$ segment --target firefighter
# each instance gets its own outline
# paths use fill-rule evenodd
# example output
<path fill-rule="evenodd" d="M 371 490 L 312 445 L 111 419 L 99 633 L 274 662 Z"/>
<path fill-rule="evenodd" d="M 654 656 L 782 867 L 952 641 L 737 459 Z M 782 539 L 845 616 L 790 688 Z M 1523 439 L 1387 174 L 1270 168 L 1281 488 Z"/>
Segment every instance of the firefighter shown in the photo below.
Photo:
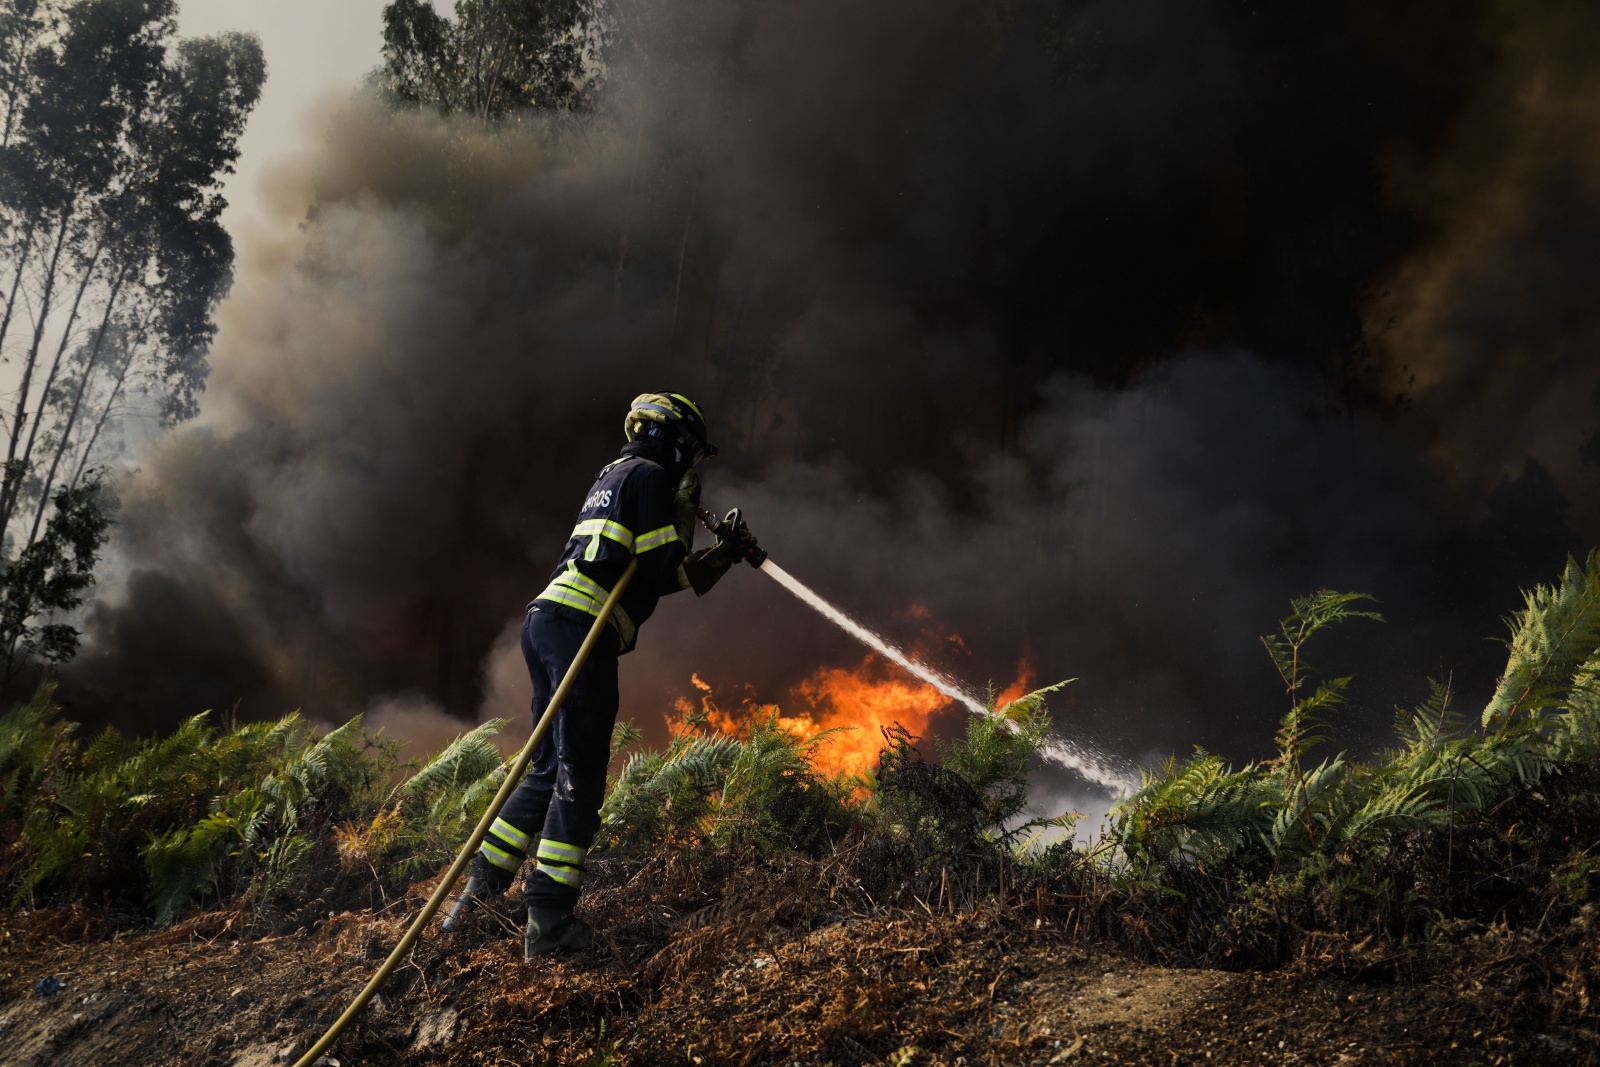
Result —
<path fill-rule="evenodd" d="M 464 912 L 479 900 L 506 892 L 529 854 L 536 864 L 524 880 L 527 906 L 524 958 L 581 951 L 592 945 L 592 929 L 573 914 L 583 878 L 585 856 L 599 826 L 612 734 L 618 710 L 618 657 L 634 648 L 638 628 L 649 618 L 661 596 L 690 588 L 703 596 L 737 561 L 759 554 L 755 540 L 734 512 L 715 546 L 690 554 L 701 492 L 694 465 L 715 455 L 700 408 L 681 393 L 646 393 L 634 399 L 625 419 L 622 455 L 599 472 L 548 586 L 528 605 L 521 632 L 521 647 L 532 678 L 534 717 L 541 715 L 631 556 L 639 565 L 525 775 L 490 828 L 474 860 L 469 883 L 444 926 L 455 930 Z"/>

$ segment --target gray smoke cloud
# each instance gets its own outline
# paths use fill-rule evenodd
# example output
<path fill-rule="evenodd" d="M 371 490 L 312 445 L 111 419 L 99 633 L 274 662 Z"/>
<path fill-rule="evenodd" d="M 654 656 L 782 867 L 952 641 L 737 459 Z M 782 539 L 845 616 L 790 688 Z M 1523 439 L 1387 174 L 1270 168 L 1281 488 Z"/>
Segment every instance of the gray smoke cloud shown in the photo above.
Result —
<path fill-rule="evenodd" d="M 907 643 L 916 639 L 925 620 L 902 609 L 914 603 L 964 638 L 965 650 L 939 664 L 976 683 L 1009 681 L 1025 649 L 1042 682 L 1079 678 L 1054 705 L 1065 728 L 1132 757 L 1154 757 L 1188 741 L 1239 753 L 1263 745 L 1262 719 L 1281 713 L 1281 696 L 1269 662 L 1253 636 L 1267 631 L 1293 595 L 1323 586 L 1372 591 L 1389 599 L 1413 595 L 1409 566 L 1432 545 L 1428 473 L 1410 446 L 1372 420 L 1324 422 L 1312 416 L 1315 387 L 1303 374 L 1242 353 L 1193 354 L 1164 365 L 1126 389 L 1111 392 L 1068 377 L 1046 383 L 1044 407 L 1024 423 L 1022 454 L 1009 460 L 990 457 L 982 480 L 994 495 L 961 511 L 932 478 L 908 478 L 887 496 L 863 491 L 867 475 L 848 466 L 785 465 L 756 482 L 715 483 L 714 494 L 745 506 L 776 559 L 829 598 Z M 763 692 L 782 692 L 796 664 L 844 661 L 851 646 L 773 584 L 741 570 L 717 594 L 717 602 L 665 604 L 659 633 L 634 658 L 638 689 L 659 685 L 658 704 L 687 679 L 687 663 L 718 687 L 753 681 Z M 1375 659 L 1372 641 L 1331 645 L 1330 659 Z M 1383 720 L 1385 697 L 1368 689 L 1361 721 Z M 1422 685 L 1421 676 L 1377 680 Z M 775 644 L 792 651 L 792 658 L 767 651 Z M 1410 637 L 1418 620 L 1399 620 Z"/>
<path fill-rule="evenodd" d="M 125 483 L 115 565 L 63 689 L 77 713 L 148 729 L 211 705 L 264 717 L 297 707 L 328 721 L 361 711 L 420 744 L 492 715 L 527 726 L 526 683 L 510 629 L 549 573 L 591 476 L 615 453 L 625 403 L 644 388 L 677 387 L 703 397 L 724 456 L 706 475 L 709 504 L 741 507 L 782 565 L 891 637 L 915 641 L 931 620 L 967 647 L 936 644 L 937 665 L 972 682 L 1008 682 L 1027 654 L 1040 681 L 1080 678 L 1054 706 L 1062 728 L 1138 760 L 1201 744 L 1240 758 L 1260 752 L 1284 699 L 1257 642 L 1295 595 L 1325 586 L 1371 591 L 1394 621 L 1329 638 L 1325 668 L 1363 671 L 1341 738 L 1366 745 L 1428 674 L 1455 669 L 1481 691 L 1496 669 L 1481 649 L 1524 571 L 1468 578 L 1528 513 L 1560 517 L 1511 555 L 1542 578 L 1570 540 L 1562 490 L 1541 467 L 1493 487 L 1507 457 L 1479 463 L 1484 485 L 1466 492 L 1397 413 L 1361 402 L 1359 301 L 1417 247 L 1407 217 L 1382 199 L 1376 162 L 1388 146 L 1451 113 L 1453 97 L 1397 60 L 1351 8 L 1263 16 L 1195 2 L 989 6 L 950 2 L 757 6 L 731 1 L 631 14 L 601 117 L 488 131 L 356 100 L 328 119 L 326 137 L 275 179 L 272 224 L 243 238 L 200 419 L 153 441 Z M 854 664 L 860 653 L 772 582 L 741 569 L 706 599 L 670 597 L 624 664 L 625 711 L 654 732 L 691 675 L 779 700 L 818 666 Z M 1352 110 L 1354 92 L 1385 106 Z"/>

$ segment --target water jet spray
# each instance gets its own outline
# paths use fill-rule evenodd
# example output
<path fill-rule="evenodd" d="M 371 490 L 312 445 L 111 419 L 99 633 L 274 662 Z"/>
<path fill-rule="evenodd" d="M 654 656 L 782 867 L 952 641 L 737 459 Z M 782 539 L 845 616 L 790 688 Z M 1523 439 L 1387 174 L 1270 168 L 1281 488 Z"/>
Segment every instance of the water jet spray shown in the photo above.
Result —
<path fill-rule="evenodd" d="M 975 715 L 1005 718 L 957 681 L 912 658 L 901 649 L 834 606 L 770 559 L 768 552 L 757 545 L 745 531 L 739 508 L 719 520 L 711 511 L 699 511 L 700 520 L 715 537 L 741 545 L 739 556 L 861 643 Z M 1138 779 L 1127 771 L 1117 769 L 1107 758 L 1081 743 L 1058 739 L 1047 743 L 1042 753 L 1050 761 L 1071 770 L 1109 791 L 1113 797 L 1125 795 L 1138 787 Z"/>

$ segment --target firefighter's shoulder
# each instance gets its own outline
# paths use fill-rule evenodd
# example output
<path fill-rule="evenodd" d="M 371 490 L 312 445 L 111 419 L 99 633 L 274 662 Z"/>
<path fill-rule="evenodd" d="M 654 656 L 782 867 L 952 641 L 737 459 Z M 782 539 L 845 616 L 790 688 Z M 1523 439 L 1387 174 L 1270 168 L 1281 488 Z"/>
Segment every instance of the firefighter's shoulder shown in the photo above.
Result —
<path fill-rule="evenodd" d="M 654 461 L 644 457 L 630 456 L 612 468 L 610 472 L 617 482 L 639 488 L 646 488 L 659 483 L 665 485 L 669 480 L 667 473 L 663 467 Z"/>

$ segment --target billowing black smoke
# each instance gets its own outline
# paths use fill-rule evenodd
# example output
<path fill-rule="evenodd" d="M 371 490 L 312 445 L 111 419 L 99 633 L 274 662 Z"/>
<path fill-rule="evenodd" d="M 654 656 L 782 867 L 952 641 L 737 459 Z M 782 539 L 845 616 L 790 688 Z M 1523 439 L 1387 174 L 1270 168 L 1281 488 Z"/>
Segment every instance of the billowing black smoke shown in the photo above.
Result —
<path fill-rule="evenodd" d="M 1595 474 L 1551 453 L 1582 434 L 1504 435 L 1490 453 L 1466 455 L 1413 381 L 1412 365 L 1452 383 L 1452 361 L 1430 347 L 1453 294 L 1423 285 L 1439 247 L 1466 258 L 1447 212 L 1394 192 L 1395 174 L 1449 173 L 1472 186 L 1462 130 L 1484 76 L 1516 64 L 1486 43 L 1501 29 L 1454 4 L 1423 28 L 1358 4 L 1275 9 L 1189 0 L 990 4 L 937 0 L 766 4 L 731 0 L 627 12 L 600 116 L 493 133 L 358 102 L 331 120 L 328 138 L 272 191 L 278 231 L 245 238 L 201 419 L 157 442 L 125 485 L 115 576 L 89 620 L 93 645 L 71 669 L 66 690 L 77 712 L 148 728 L 211 705 L 337 718 L 383 700 L 391 721 L 421 730 L 429 701 L 460 719 L 518 710 L 516 654 L 497 639 L 544 581 L 592 473 L 615 453 L 625 402 L 644 388 L 677 387 L 704 397 L 723 456 L 706 476 L 712 505 L 740 504 L 783 566 L 873 622 L 914 638 L 918 603 L 971 650 L 944 665 L 969 678 L 1007 680 L 1025 650 L 1042 680 L 1076 675 L 1061 721 L 1135 758 L 1201 743 L 1239 757 L 1257 752 L 1283 700 L 1256 641 L 1294 595 L 1325 585 L 1373 592 L 1391 620 L 1329 641 L 1329 669 L 1364 669 L 1347 736 L 1368 743 L 1394 703 L 1418 698 L 1425 674 L 1447 672 L 1481 692 L 1497 666 L 1483 643 L 1523 580 L 1546 577 L 1596 517 L 1567 509 Z M 779 699 L 798 678 L 856 653 L 771 583 L 745 570 L 703 601 L 669 600 L 625 668 L 625 712 L 653 725 L 692 673 Z M 1560 328 L 1529 312 L 1516 320 L 1552 343 L 1517 345 L 1514 356 L 1533 393 L 1588 396 L 1594 378 L 1560 346 L 1600 321 L 1567 302 Z M 1595 24 L 1575 5 L 1561 17 L 1593 43 Z"/>

